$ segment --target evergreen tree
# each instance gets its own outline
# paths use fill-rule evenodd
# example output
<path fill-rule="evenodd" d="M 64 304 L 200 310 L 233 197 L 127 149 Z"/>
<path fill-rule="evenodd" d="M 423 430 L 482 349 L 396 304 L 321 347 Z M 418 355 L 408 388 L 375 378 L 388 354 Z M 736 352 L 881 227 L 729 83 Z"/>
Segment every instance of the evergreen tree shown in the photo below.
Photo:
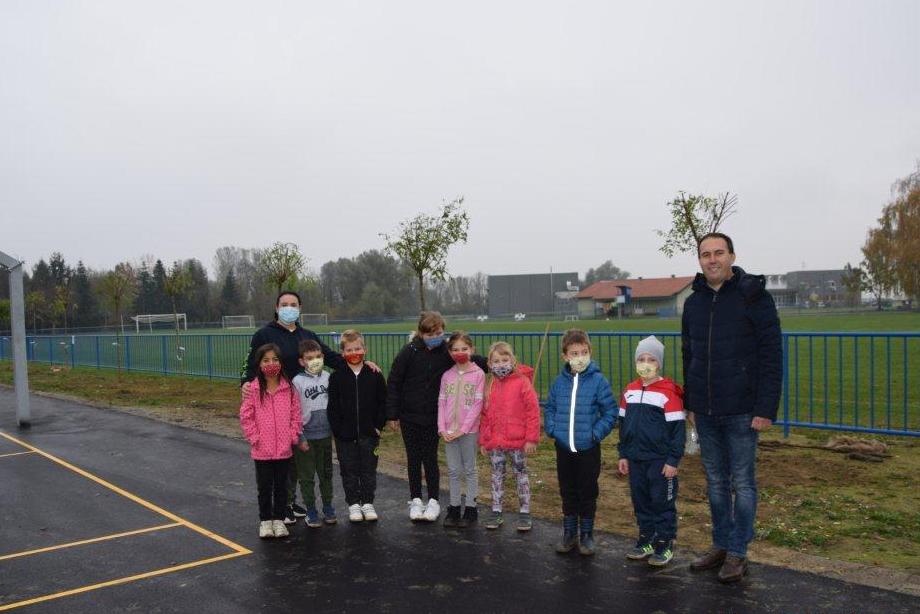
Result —
<path fill-rule="evenodd" d="M 139 314 L 160 313 L 153 308 L 157 306 L 158 297 L 156 291 L 156 283 L 145 262 L 142 264 L 137 276 L 138 288 L 138 293 L 134 301 L 134 309 L 135 313 Z"/>
<path fill-rule="evenodd" d="M 229 269 L 226 274 L 220 296 L 219 305 L 220 315 L 239 315 L 240 305 L 240 295 L 237 281 L 232 269 Z"/>
<path fill-rule="evenodd" d="M 94 326 L 100 323 L 99 305 L 95 294 L 92 290 L 87 270 L 81 260 L 78 264 L 72 279 L 73 304 L 73 325 L 79 327 Z"/>
<path fill-rule="evenodd" d="M 152 293 L 152 299 L 148 305 L 149 310 L 145 313 L 169 313 L 171 309 L 170 300 L 165 290 L 167 274 L 166 270 L 161 260 L 157 259 L 153 269 L 153 275 L 154 289 Z"/>

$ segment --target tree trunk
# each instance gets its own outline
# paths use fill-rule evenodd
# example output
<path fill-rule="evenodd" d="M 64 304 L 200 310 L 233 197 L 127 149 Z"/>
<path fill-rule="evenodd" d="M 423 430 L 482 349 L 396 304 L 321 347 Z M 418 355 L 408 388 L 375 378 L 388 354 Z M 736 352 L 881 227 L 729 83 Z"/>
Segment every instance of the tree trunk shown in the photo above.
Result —
<path fill-rule="evenodd" d="M 180 332 L 178 319 L 177 308 L 175 297 L 171 297 L 171 301 L 174 315 L 175 335 L 175 353 L 177 361 L 177 367 L 179 371 L 182 371 L 182 362 L 180 344 Z"/>
<path fill-rule="evenodd" d="M 420 307 L 421 311 L 426 311 L 426 306 L 424 292 L 423 275 L 422 271 L 417 273 L 420 302 Z"/>

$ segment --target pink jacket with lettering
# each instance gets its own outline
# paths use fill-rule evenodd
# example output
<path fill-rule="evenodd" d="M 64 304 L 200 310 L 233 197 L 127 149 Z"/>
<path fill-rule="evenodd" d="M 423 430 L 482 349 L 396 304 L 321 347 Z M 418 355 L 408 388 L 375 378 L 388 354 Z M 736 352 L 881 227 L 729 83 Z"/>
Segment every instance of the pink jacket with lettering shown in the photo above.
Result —
<path fill-rule="evenodd" d="M 260 385 L 258 378 L 252 381 L 249 393 L 242 403 L 240 410 L 240 422 L 244 436 L 251 445 L 251 457 L 256 460 L 278 460 L 292 457 L 292 446 L 297 444 L 303 428 L 300 402 L 298 396 L 293 390 L 289 382 L 282 378 L 279 387 L 272 393 L 266 391 L 262 399 L 260 393 Z"/>
<path fill-rule="evenodd" d="M 526 443 L 538 443 L 540 435 L 540 409 L 537 395 L 532 383 L 534 370 L 526 365 L 518 365 L 513 373 L 502 379 L 491 377 L 491 384 L 486 385 L 485 400 L 481 416 L 479 444 L 486 449 L 523 449 Z"/>
<path fill-rule="evenodd" d="M 461 374 L 456 364 L 445 372 L 441 379 L 440 390 L 438 400 L 438 429 L 439 433 L 459 432 L 465 434 L 473 433 L 478 430 L 483 400 L 483 390 L 485 379 L 485 375 L 481 368 L 471 361 L 467 366 L 468 370 Z"/>

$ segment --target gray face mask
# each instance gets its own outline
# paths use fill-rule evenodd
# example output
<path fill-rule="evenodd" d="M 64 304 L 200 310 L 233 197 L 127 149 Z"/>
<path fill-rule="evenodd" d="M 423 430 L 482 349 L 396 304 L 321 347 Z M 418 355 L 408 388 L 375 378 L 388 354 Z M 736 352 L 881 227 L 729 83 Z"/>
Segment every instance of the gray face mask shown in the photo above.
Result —
<path fill-rule="evenodd" d="M 493 375 L 498 378 L 501 379 L 511 374 L 514 369 L 514 365 L 510 364 L 491 365 L 490 369 Z"/>

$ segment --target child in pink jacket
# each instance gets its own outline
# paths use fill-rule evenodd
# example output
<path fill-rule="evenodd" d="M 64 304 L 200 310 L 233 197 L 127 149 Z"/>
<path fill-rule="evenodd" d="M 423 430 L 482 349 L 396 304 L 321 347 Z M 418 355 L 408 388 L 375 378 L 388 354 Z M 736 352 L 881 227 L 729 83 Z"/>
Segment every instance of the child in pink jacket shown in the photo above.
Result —
<path fill-rule="evenodd" d="M 306 440 L 298 443 L 303 428 L 300 401 L 290 382 L 283 372 L 280 349 L 274 344 L 266 344 L 256 349 L 255 362 L 258 367 L 258 375 L 245 395 L 240 410 L 240 422 L 244 436 L 251 445 L 251 456 L 255 461 L 260 519 L 259 538 L 288 536 L 288 531 L 283 522 L 287 501 L 287 477 L 293 446 L 298 445 L 303 452 L 309 448 Z"/>
<path fill-rule="evenodd" d="M 520 510 L 517 527 L 518 531 L 528 531 L 533 527 L 530 512 L 530 488 L 526 457 L 537 449 L 540 433 L 540 409 L 536 392 L 532 383 L 533 369 L 525 365 L 518 365 L 512 347 L 507 342 L 496 342 L 490 347 L 488 361 L 490 372 L 486 384 L 484 405 L 481 416 L 479 443 L 483 454 L 490 458 L 492 473 L 492 514 L 485 525 L 487 529 L 497 529 L 503 524 L 502 505 L 507 458 L 509 458 L 516 479 Z"/>
<path fill-rule="evenodd" d="M 485 375 L 481 368 L 471 361 L 474 349 L 470 336 L 461 331 L 452 334 L 447 343 L 449 353 L 455 364 L 442 375 L 438 400 L 438 429 L 440 436 L 444 439 L 450 487 L 450 502 L 444 522 L 445 528 L 463 528 L 478 520 L 476 501 L 478 490 L 477 450 L 479 419 L 482 406 Z M 465 477 L 466 487 L 465 508 L 461 511 L 461 475 Z"/>

